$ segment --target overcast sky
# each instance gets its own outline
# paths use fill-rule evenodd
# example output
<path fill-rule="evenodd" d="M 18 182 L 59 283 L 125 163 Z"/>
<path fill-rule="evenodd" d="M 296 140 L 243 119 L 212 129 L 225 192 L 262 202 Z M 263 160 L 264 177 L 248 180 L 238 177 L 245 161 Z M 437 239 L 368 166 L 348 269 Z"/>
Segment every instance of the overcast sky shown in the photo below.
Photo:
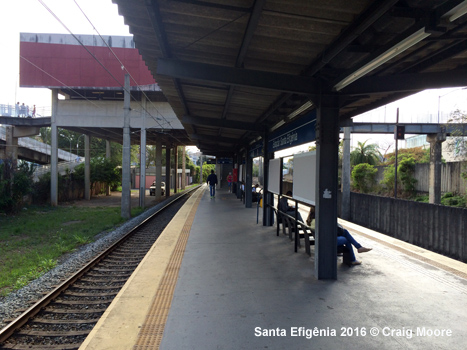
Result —
<path fill-rule="evenodd" d="M 19 88 L 19 41 L 21 32 L 40 33 L 55 33 L 70 34 L 50 13 L 41 3 L 45 4 L 74 34 L 91 34 L 98 35 L 76 4 L 82 9 L 101 35 L 119 35 L 130 36 L 128 26 L 124 25 L 123 18 L 118 15 L 118 7 L 109 0 L 75 0 L 48 0 L 18 0 L 12 1 L 0 0 L 0 12 L 2 16 L 0 23 L 1 48 L 0 83 L 0 104 L 14 104 L 19 101 L 28 105 L 36 104 L 38 106 L 50 105 L 51 95 L 50 90 L 46 89 L 26 88 Z"/>

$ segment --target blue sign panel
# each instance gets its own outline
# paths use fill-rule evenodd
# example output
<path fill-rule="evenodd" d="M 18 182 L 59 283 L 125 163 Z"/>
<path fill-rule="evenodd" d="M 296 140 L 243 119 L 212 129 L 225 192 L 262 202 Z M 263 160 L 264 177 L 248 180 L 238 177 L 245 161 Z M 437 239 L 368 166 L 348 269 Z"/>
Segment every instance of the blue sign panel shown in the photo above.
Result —
<path fill-rule="evenodd" d="M 303 144 L 317 140 L 316 139 L 316 109 L 315 109 L 303 117 L 288 124 L 269 135 L 268 144 L 268 149 L 270 152 L 274 152 Z"/>
<path fill-rule="evenodd" d="M 217 164 L 232 164 L 233 162 L 232 158 L 217 158 Z"/>
<path fill-rule="evenodd" d="M 263 141 L 261 140 L 254 144 L 249 148 L 249 153 L 251 158 L 255 158 L 258 157 L 263 156 Z"/>

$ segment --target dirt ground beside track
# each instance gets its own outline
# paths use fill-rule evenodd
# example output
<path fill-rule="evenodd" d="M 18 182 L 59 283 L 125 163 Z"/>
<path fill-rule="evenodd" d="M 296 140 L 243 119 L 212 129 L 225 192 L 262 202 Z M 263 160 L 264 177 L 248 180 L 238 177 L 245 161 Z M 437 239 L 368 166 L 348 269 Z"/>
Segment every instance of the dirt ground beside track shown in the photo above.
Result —
<path fill-rule="evenodd" d="M 121 207 L 121 192 L 111 192 L 110 196 L 102 195 L 94 196 L 89 200 L 85 200 L 85 199 L 68 202 L 59 203 L 60 206 L 92 207 Z M 131 191 L 131 207 L 134 208 L 139 207 L 139 191 Z M 154 196 L 149 196 L 148 191 L 145 200 L 145 207 L 148 208 L 155 205 L 159 202 L 156 201 Z M 161 200 L 161 201 L 165 199 L 165 195 Z"/>

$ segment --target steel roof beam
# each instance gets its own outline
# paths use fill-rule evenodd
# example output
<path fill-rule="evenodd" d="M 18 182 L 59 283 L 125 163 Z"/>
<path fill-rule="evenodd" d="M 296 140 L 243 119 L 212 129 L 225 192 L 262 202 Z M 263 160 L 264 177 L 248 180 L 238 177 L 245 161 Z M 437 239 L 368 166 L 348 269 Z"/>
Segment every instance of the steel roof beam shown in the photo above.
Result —
<path fill-rule="evenodd" d="M 157 74 L 170 76 L 174 78 L 200 80 L 215 83 L 238 86 L 247 86 L 300 94 L 320 93 L 320 82 L 316 79 L 308 77 L 244 69 L 227 67 L 203 63 L 168 59 L 159 59 L 157 66 Z"/>
<path fill-rule="evenodd" d="M 183 116 L 181 121 L 185 124 L 190 124 L 200 126 L 207 126 L 224 128 L 240 130 L 247 131 L 260 132 L 264 132 L 264 128 L 258 124 L 226 120 L 222 119 L 218 119 L 202 117 L 188 116 Z"/>

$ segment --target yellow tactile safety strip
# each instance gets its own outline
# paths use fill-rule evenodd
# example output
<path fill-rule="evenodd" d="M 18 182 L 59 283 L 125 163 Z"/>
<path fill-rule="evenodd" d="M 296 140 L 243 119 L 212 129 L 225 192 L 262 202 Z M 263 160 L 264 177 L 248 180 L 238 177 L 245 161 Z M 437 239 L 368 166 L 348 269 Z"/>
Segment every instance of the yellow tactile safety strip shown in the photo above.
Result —
<path fill-rule="evenodd" d="M 162 280 L 157 291 L 149 312 L 146 317 L 145 321 L 140 330 L 137 341 L 132 350 L 159 349 L 163 334 L 165 325 L 171 305 L 179 271 L 182 261 L 186 245 L 196 211 L 202 196 L 200 195 L 193 206 L 186 221 L 166 269 Z"/>

